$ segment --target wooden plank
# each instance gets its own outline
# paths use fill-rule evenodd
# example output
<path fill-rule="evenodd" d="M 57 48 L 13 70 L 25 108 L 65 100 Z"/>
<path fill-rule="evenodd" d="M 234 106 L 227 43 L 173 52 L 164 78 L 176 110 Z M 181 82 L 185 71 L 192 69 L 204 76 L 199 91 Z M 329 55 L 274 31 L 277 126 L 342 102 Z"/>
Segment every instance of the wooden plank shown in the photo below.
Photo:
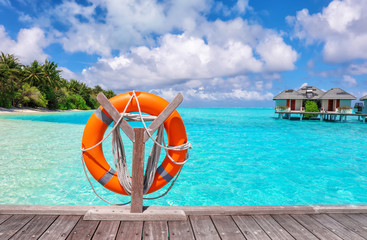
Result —
<path fill-rule="evenodd" d="M 296 239 L 304 239 L 317 240 L 318 238 L 310 232 L 295 220 L 290 216 L 288 215 L 272 215 L 273 218 Z"/>
<path fill-rule="evenodd" d="M 319 238 L 320 239 L 329 240 L 331 239 L 336 240 L 340 240 L 342 239 L 329 230 L 324 226 L 308 215 L 291 215 L 292 217 L 306 228 L 313 234 Z"/>
<path fill-rule="evenodd" d="M 238 239 L 245 239 L 240 230 L 235 223 L 231 217 L 232 216 L 212 216 L 211 218 L 222 240 L 223 239 L 235 240 Z"/>
<path fill-rule="evenodd" d="M 119 112 L 114 106 L 107 98 L 103 93 L 99 93 L 97 96 L 97 99 L 98 101 L 108 113 L 112 118 L 116 123 L 120 118 L 121 116 Z M 129 138 L 133 143 L 135 138 L 134 136 L 134 132 L 133 129 L 124 118 L 120 122 L 120 126 L 119 126 L 123 131 Z"/>
<path fill-rule="evenodd" d="M 216 239 L 220 239 L 219 235 L 218 234 L 212 221 L 209 216 L 190 216 L 189 218 L 191 223 L 194 235 L 196 239 L 197 240 L 202 240 L 209 239 L 213 240 Z"/>
<path fill-rule="evenodd" d="M 79 220 L 79 221 L 72 231 L 69 235 L 67 239 L 69 240 L 73 239 L 76 240 L 84 240 L 91 239 L 98 226 L 100 222 L 98 221 L 86 221 L 82 219 Z"/>
<path fill-rule="evenodd" d="M 185 239 L 189 240 L 190 239 L 194 239 L 194 236 L 191 227 L 190 223 L 187 219 L 186 221 L 168 221 L 168 226 L 170 239 L 173 240 L 178 240 Z"/>
<path fill-rule="evenodd" d="M 139 222 L 121 222 L 120 227 L 118 231 L 118 233 L 116 237 L 116 240 L 123 240 L 127 239 L 132 240 L 141 240 L 142 236 L 143 222 L 141 221 Z"/>
<path fill-rule="evenodd" d="M 292 236 L 269 215 L 255 215 L 257 216 L 253 216 L 254 220 L 258 223 L 271 239 L 277 240 L 294 239 Z"/>
<path fill-rule="evenodd" d="M 365 238 L 367 238 L 367 220 L 364 225 L 356 221 L 348 216 L 344 214 L 329 214 L 330 217 L 347 227 L 349 229 L 355 232 L 361 236 Z"/>
<path fill-rule="evenodd" d="M 114 240 L 117 234 L 120 223 L 120 221 L 101 221 L 92 239 L 95 240 Z"/>
<path fill-rule="evenodd" d="M 196 206 L 168 206 L 164 207 L 154 206 L 149 207 L 149 209 L 160 211 L 161 210 L 183 210 L 188 215 L 241 215 L 264 214 L 303 214 L 326 213 L 367 213 L 367 205 L 286 205 L 284 206 L 212 206 L 208 207 Z M 61 215 L 85 215 L 88 210 L 119 210 L 123 209 L 130 210 L 130 206 L 89 206 L 55 205 L 0 205 L 0 214 L 26 214 Z"/>
<path fill-rule="evenodd" d="M 165 221 L 148 221 L 144 222 L 144 232 L 143 239 L 150 240 L 160 239 L 161 240 L 166 240 L 168 239 L 168 235 L 167 222 Z"/>
<path fill-rule="evenodd" d="M 2 215 L 0 215 L 0 224 L 12 216 L 13 215 L 7 214 L 6 215 L 4 214 Z"/>
<path fill-rule="evenodd" d="M 151 135 L 159 128 L 159 126 L 163 124 L 166 119 L 170 116 L 181 103 L 183 101 L 183 97 L 181 93 L 179 93 L 167 106 L 158 116 L 153 122 L 149 125 L 148 130 Z M 144 135 L 144 142 L 146 142 L 149 138 L 149 136 L 146 132 Z"/>
<path fill-rule="evenodd" d="M 361 214 L 347 214 L 347 216 L 360 223 L 363 227 L 367 228 L 367 215 Z"/>
<path fill-rule="evenodd" d="M 15 239 L 13 240 L 20 239 L 20 240 L 27 239 L 36 239 L 43 234 L 48 227 L 54 222 L 57 217 L 57 216 L 50 215 L 44 216 L 46 215 L 37 215 L 30 221 L 21 229 L 14 235 L 13 235 L 11 239 Z"/>
<path fill-rule="evenodd" d="M 142 213 L 131 213 L 130 210 L 131 207 L 129 205 L 129 209 L 123 208 L 120 210 L 117 209 L 113 210 L 112 209 L 106 210 L 90 210 L 84 215 L 83 220 L 88 220 L 111 221 L 116 221 L 114 220 L 121 221 L 183 221 L 188 219 L 184 211 L 180 210 L 153 210 L 149 207 L 145 209 Z"/>
<path fill-rule="evenodd" d="M 81 216 L 59 216 L 47 230 L 41 235 L 40 240 L 53 239 L 66 239 L 67 237 L 70 233 L 79 220 Z"/>
<path fill-rule="evenodd" d="M 324 226 L 326 227 L 331 231 L 343 239 L 348 239 L 363 240 L 364 238 L 352 231 L 340 223 L 329 216 L 325 214 L 319 214 L 315 215 L 310 215 L 311 217 L 315 219 L 319 222 Z"/>
<path fill-rule="evenodd" d="M 232 216 L 232 217 L 242 232 L 246 239 L 263 240 L 271 240 L 268 236 L 263 230 L 251 216 Z"/>
<path fill-rule="evenodd" d="M 17 232 L 35 216 L 33 215 L 13 215 L 13 216 L 9 218 L 0 225 L 0 235 L 1 239 L 7 239 L 14 235 Z"/>
<path fill-rule="evenodd" d="M 143 141 L 145 129 L 143 128 L 134 128 L 135 140 L 133 144 L 133 150 L 132 173 L 132 178 L 131 201 L 131 213 L 142 213 L 143 209 L 143 195 L 144 173 L 144 159 L 145 145 Z"/>

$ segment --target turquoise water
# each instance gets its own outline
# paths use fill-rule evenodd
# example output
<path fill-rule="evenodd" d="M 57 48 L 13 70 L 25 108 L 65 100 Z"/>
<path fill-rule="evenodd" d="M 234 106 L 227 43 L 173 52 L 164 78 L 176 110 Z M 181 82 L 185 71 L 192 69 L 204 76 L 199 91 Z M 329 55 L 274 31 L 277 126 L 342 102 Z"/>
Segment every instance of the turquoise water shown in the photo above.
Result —
<path fill-rule="evenodd" d="M 170 193 L 161 199 L 143 202 L 145 205 L 206 206 L 233 205 L 277 205 L 300 204 L 367 204 L 367 144 L 366 139 L 367 125 L 352 119 L 345 122 L 295 121 L 277 119 L 273 109 L 180 108 L 179 111 L 185 123 L 189 139 L 194 148 L 190 152 L 190 159 Z M 20 116 L 0 116 L 0 204 L 42 204 L 107 205 L 94 195 L 83 172 L 80 157 L 81 138 L 85 125 L 92 111 Z M 94 185 L 99 193 L 108 200 L 117 203 L 128 201 L 129 198 L 109 192 L 93 180 Z M 109 139 L 104 148 L 106 158 L 112 159 Z M 125 137 L 127 155 L 131 157 L 131 145 Z M 164 189 L 148 196 L 158 196 Z"/>

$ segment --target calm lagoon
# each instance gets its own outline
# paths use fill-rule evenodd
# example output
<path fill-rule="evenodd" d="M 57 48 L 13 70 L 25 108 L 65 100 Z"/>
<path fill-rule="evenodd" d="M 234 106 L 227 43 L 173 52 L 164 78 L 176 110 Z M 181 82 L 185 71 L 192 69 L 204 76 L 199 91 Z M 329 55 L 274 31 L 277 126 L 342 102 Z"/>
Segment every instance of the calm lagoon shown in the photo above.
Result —
<path fill-rule="evenodd" d="M 295 121 L 277 119 L 273 109 L 225 108 L 179 108 L 179 112 L 184 120 L 189 140 L 193 146 L 190 157 L 175 185 L 168 195 L 158 200 L 144 201 L 144 205 L 179 206 L 266 205 L 325 204 L 367 204 L 367 125 L 352 119 L 345 122 Z M 107 205 L 95 196 L 84 174 L 80 158 L 81 139 L 85 125 L 93 111 L 31 115 L 14 115 L 0 116 L 0 204 L 92 205 Z M 128 197 L 115 194 L 106 190 L 93 180 L 93 184 L 102 196 L 112 202 L 119 203 L 129 201 Z M 109 138 L 103 146 L 106 158 L 113 163 Z M 132 146 L 127 138 L 123 138 L 128 158 L 131 158 Z M 152 197 L 163 193 L 166 188 L 147 196 Z M 145 155 L 149 154 L 151 144 L 147 144 Z"/>

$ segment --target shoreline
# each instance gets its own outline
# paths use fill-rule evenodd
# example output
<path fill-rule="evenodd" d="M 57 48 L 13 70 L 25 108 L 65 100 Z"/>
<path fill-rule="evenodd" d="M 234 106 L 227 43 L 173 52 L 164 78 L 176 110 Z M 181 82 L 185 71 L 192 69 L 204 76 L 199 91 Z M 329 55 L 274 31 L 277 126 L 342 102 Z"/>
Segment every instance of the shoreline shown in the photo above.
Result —
<path fill-rule="evenodd" d="M 76 111 L 85 111 L 83 110 L 76 109 L 68 110 L 53 110 L 45 109 L 27 108 L 14 108 L 14 107 L 9 109 L 0 107 L 0 115 L 27 115 L 38 114 L 57 113 L 67 112 Z"/>

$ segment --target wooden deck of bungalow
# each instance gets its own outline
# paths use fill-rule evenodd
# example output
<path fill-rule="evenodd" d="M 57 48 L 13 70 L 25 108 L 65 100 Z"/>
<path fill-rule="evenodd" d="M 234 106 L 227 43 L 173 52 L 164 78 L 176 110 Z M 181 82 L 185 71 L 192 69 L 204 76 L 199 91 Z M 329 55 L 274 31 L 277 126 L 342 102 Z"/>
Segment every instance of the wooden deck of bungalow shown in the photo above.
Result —
<path fill-rule="evenodd" d="M 178 221 L 163 220 L 157 221 L 117 221 L 83 220 L 83 216 L 90 210 L 98 209 L 102 211 L 116 209 L 126 209 L 130 207 L 90 206 L 48 206 L 26 205 L 0 205 L 0 239 L 104 239 L 232 239 L 348 239 L 367 239 L 367 205 L 314 205 L 292 206 L 246 206 L 200 207 L 149 207 L 149 209 L 160 210 L 183 210 L 187 216 L 186 220 Z"/>
<path fill-rule="evenodd" d="M 349 117 L 357 117 L 360 122 L 361 120 L 364 124 L 365 123 L 367 119 L 367 114 L 363 113 L 363 114 L 348 113 L 332 112 L 314 112 L 294 111 L 287 112 L 285 111 L 276 111 L 274 112 L 278 114 L 278 118 L 284 119 L 283 118 L 289 119 L 294 115 L 299 115 L 299 119 L 301 120 L 303 119 L 305 114 L 310 114 L 319 116 L 320 121 L 325 121 L 323 120 L 330 121 L 346 121 L 348 116 Z"/>

